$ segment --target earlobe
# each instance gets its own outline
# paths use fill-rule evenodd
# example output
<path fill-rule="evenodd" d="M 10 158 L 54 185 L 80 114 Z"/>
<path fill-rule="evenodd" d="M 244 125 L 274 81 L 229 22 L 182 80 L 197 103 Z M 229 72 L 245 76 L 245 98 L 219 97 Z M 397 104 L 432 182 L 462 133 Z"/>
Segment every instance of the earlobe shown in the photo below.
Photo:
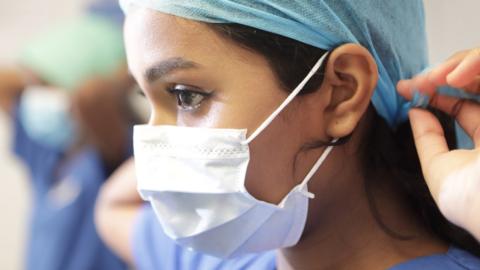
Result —
<path fill-rule="evenodd" d="M 328 64 L 326 68 L 325 80 L 329 83 L 329 88 L 331 92 L 329 105 L 325 108 L 326 131 L 328 136 L 335 138 L 340 138 L 350 135 L 354 130 L 367 110 L 372 96 L 378 80 L 378 70 L 374 59 L 368 50 L 357 44 L 346 44 L 336 49 L 331 53 Z"/>

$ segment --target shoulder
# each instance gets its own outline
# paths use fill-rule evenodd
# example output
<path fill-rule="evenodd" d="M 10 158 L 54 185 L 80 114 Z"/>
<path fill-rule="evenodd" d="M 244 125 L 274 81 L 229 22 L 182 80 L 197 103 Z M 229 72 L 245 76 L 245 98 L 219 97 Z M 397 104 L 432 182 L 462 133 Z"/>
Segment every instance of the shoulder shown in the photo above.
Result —
<path fill-rule="evenodd" d="M 389 270 L 446 270 L 476 270 L 480 269 L 480 259 L 471 254 L 464 250 L 455 247 L 451 247 L 447 253 L 443 254 L 438 254 L 430 256 L 420 258 L 409 261 L 396 266 Z"/>
<path fill-rule="evenodd" d="M 465 270 L 466 269 L 480 269 L 480 258 L 477 257 L 471 254 L 466 251 L 456 248 L 451 248 L 447 255 L 448 256 L 460 266 L 463 266 Z"/>

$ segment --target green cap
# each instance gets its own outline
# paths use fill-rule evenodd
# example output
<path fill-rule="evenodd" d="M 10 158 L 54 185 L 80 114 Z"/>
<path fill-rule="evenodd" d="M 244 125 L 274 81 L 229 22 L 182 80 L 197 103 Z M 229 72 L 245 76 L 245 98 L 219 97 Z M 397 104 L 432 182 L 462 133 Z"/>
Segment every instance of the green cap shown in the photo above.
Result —
<path fill-rule="evenodd" d="M 125 63 L 125 55 L 122 31 L 121 27 L 102 17 L 91 15 L 86 15 L 76 20 L 54 28 L 35 39 L 26 46 L 20 55 L 20 63 L 34 72 L 43 80 L 52 85 L 70 90 L 74 90 L 84 81 L 97 76 L 109 76 Z"/>

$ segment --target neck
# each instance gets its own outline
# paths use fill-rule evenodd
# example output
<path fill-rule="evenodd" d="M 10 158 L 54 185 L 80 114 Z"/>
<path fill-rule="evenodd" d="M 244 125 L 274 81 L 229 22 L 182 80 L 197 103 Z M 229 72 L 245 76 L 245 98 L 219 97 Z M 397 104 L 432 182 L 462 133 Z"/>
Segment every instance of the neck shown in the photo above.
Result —
<path fill-rule="evenodd" d="M 364 180 L 359 171 L 359 167 L 354 165 L 330 170 L 327 163 L 321 173 L 324 179 L 311 179 L 325 184 L 317 190 L 311 190 L 316 194 L 323 194 L 310 202 L 309 215 L 303 236 L 299 243 L 294 247 L 281 250 L 278 257 L 278 270 L 297 269 L 386 269 L 408 260 L 437 253 L 444 253 L 448 248 L 445 244 L 438 240 L 424 228 L 398 195 L 393 188 L 388 186 L 376 187 L 372 190 L 378 210 L 380 220 L 390 229 L 408 237 L 408 240 L 403 239 L 389 235 L 379 224 L 371 209 L 364 187 Z M 337 156 L 342 151 L 335 151 Z"/>

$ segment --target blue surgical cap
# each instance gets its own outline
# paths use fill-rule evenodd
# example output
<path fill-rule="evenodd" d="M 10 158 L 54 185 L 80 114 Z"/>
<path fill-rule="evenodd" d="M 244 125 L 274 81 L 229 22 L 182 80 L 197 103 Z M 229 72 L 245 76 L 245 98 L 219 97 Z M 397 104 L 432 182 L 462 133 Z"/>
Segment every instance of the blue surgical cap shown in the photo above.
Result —
<path fill-rule="evenodd" d="M 132 5 L 153 9 L 165 13 L 193 20 L 211 23 L 235 23 L 259 29 L 294 39 L 301 42 L 326 50 L 332 50 L 338 46 L 347 43 L 355 43 L 360 44 L 369 50 L 375 59 L 379 70 L 379 81 L 371 101 L 379 114 L 394 128 L 407 118 L 407 112 L 411 105 L 396 93 L 396 83 L 400 80 L 414 75 L 422 71 L 428 65 L 424 13 L 422 0 L 254 0 L 119 0 L 123 9 L 127 14 Z"/>
<path fill-rule="evenodd" d="M 88 4 L 86 9 L 87 13 L 99 16 L 109 20 L 119 25 L 123 25 L 124 19 L 124 15 L 118 4 L 118 0 L 96 0 Z"/>

